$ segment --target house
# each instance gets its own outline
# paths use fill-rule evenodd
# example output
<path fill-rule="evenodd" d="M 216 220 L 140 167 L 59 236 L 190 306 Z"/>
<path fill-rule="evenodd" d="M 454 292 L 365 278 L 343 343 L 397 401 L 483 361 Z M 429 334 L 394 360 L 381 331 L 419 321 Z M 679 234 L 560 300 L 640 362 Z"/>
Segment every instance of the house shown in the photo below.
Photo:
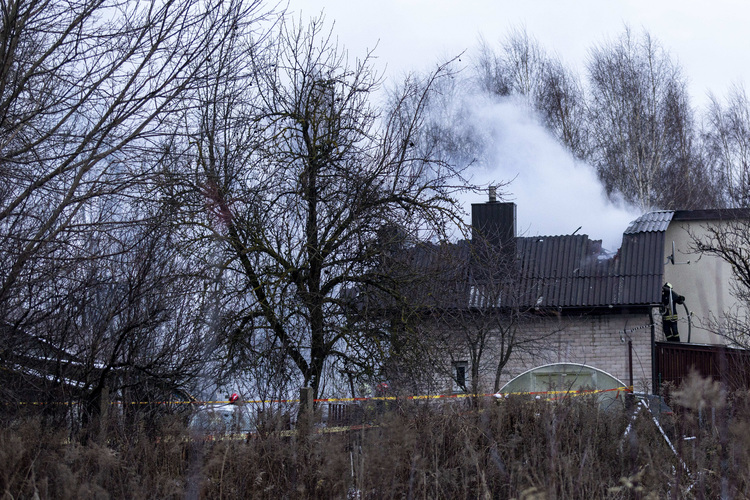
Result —
<path fill-rule="evenodd" d="M 126 373 L 123 366 L 111 366 L 85 359 L 80 355 L 55 345 L 42 337 L 26 331 L 6 322 L 0 321 L 0 393 L 6 401 L 29 403 L 49 404 L 47 413 L 57 412 L 64 415 L 71 407 L 70 402 L 92 404 L 106 391 L 100 401 L 120 400 L 136 387 L 141 395 L 150 391 L 156 401 L 175 400 L 181 401 L 195 399 L 186 392 L 166 381 L 146 375 Z M 104 379 L 117 388 L 111 395 L 108 387 L 104 390 Z M 120 406 L 121 409 L 135 407 Z"/>
<path fill-rule="evenodd" d="M 58 387 L 67 393 L 78 393 L 82 389 L 85 367 L 84 361 L 78 356 L 56 346 L 44 339 L 20 329 L 6 322 L 0 322 L 0 372 L 3 376 L 2 381 L 4 388 L 8 387 L 12 379 L 19 379 L 18 385 L 21 389 L 14 393 L 34 393 L 43 399 L 29 399 L 43 401 L 52 388 Z"/>
<path fill-rule="evenodd" d="M 685 300 L 677 309 L 680 342 L 704 346 L 728 344 L 719 333 L 727 310 L 742 307 L 732 294 L 734 279 L 731 266 L 721 258 L 696 251 L 696 240 L 706 236 L 710 230 L 740 220 L 750 220 L 750 210 L 659 211 L 647 213 L 633 221 L 623 233 L 622 245 L 614 256 L 602 253 L 601 242 L 582 234 L 525 237 L 516 235 L 516 206 L 512 203 L 500 203 L 490 197 L 490 202 L 472 205 L 473 241 L 453 244 L 415 246 L 406 253 L 409 267 L 422 269 L 429 277 L 407 293 L 420 305 L 423 336 L 437 336 L 450 345 L 433 364 L 445 390 L 489 392 L 532 368 L 551 363 L 578 363 L 603 370 L 640 392 L 652 392 L 665 380 L 677 381 L 689 367 L 682 362 L 680 375 L 665 376 L 664 352 L 673 353 L 676 343 L 667 344 L 662 328 L 662 287 L 668 281 Z"/>

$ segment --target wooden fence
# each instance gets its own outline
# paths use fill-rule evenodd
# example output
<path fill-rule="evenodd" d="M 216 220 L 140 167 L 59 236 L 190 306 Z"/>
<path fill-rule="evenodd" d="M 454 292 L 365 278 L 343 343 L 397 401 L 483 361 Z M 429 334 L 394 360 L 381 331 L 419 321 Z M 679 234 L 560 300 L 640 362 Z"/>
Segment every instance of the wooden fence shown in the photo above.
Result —
<path fill-rule="evenodd" d="M 654 373 L 656 387 L 668 382 L 678 387 L 688 375 L 692 368 L 702 375 L 720 381 L 730 389 L 750 388 L 750 350 L 730 348 L 725 346 L 663 342 L 656 342 L 654 359 L 655 367 Z"/>

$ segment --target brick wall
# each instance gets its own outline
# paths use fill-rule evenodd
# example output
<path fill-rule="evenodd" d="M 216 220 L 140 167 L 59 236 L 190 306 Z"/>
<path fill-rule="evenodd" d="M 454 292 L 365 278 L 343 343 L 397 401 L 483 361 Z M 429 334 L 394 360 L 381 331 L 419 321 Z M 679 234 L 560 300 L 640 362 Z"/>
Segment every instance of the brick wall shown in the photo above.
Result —
<path fill-rule="evenodd" d="M 500 387 L 518 375 L 528 370 L 545 364 L 565 362 L 586 364 L 607 372 L 622 381 L 625 385 L 629 385 L 628 350 L 628 340 L 632 340 L 633 358 L 633 385 L 637 392 L 650 392 L 652 375 L 651 342 L 651 319 L 647 313 L 633 314 L 583 315 L 578 316 L 564 315 L 527 319 L 520 326 L 517 340 L 533 339 L 527 346 L 521 343 L 515 348 L 509 361 L 501 372 Z M 491 339 L 483 355 L 480 367 L 481 393 L 493 392 L 497 364 L 499 339 Z M 470 363 L 470 355 L 463 353 L 458 339 L 455 351 L 450 355 L 453 361 L 462 361 Z M 664 341 L 658 311 L 654 311 L 656 341 Z M 442 377 L 446 392 L 456 392 L 458 388 L 453 380 L 447 377 Z M 445 366 L 442 371 L 451 370 L 450 366 Z"/>
<path fill-rule="evenodd" d="M 527 370 L 544 364 L 565 362 L 580 363 L 595 367 L 616 377 L 627 385 L 629 381 L 628 352 L 628 340 L 632 340 L 633 358 L 633 382 L 636 391 L 649 392 L 651 385 L 651 334 L 650 319 L 647 314 L 563 316 L 549 322 L 536 322 L 526 327 L 537 335 L 545 331 L 554 330 L 546 345 L 536 353 L 522 353 L 518 356 L 514 356 L 504 368 L 501 380 L 501 385 Z"/>

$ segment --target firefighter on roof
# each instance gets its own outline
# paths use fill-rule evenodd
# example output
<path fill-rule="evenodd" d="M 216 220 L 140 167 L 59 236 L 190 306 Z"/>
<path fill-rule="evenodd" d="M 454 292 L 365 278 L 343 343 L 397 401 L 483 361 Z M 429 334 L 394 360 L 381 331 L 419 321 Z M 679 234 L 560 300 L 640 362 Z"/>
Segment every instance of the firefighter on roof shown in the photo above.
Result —
<path fill-rule="evenodd" d="M 676 304 L 683 304 L 686 298 L 678 294 L 674 291 L 670 283 L 665 283 L 662 289 L 662 310 L 663 330 L 666 337 L 667 341 L 680 342 L 677 323 L 678 319 L 676 308 Z"/>

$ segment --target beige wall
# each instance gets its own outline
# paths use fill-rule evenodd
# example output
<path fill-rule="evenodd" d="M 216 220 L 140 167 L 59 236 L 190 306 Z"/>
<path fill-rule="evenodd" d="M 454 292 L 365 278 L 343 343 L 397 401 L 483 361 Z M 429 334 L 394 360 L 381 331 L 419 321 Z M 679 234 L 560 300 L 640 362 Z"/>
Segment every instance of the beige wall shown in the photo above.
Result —
<path fill-rule="evenodd" d="M 738 305 L 731 293 L 731 285 L 734 279 L 732 273 L 731 266 L 719 258 L 708 255 L 701 255 L 691 251 L 692 243 L 691 234 L 699 238 L 705 234 L 706 224 L 720 224 L 719 221 L 690 222 L 680 221 L 670 223 L 665 235 L 664 261 L 665 265 L 664 275 L 665 281 L 670 282 L 678 294 L 685 296 L 688 309 L 692 312 L 692 331 L 690 341 L 694 343 L 719 344 L 726 342 L 712 331 L 708 324 L 710 317 L 722 321 L 725 311 Z M 683 306 L 678 306 L 679 321 L 678 325 L 681 341 L 686 342 L 688 338 L 688 327 L 687 318 Z M 667 262 L 667 258 L 672 252 L 672 241 L 675 247 L 675 264 Z"/>

